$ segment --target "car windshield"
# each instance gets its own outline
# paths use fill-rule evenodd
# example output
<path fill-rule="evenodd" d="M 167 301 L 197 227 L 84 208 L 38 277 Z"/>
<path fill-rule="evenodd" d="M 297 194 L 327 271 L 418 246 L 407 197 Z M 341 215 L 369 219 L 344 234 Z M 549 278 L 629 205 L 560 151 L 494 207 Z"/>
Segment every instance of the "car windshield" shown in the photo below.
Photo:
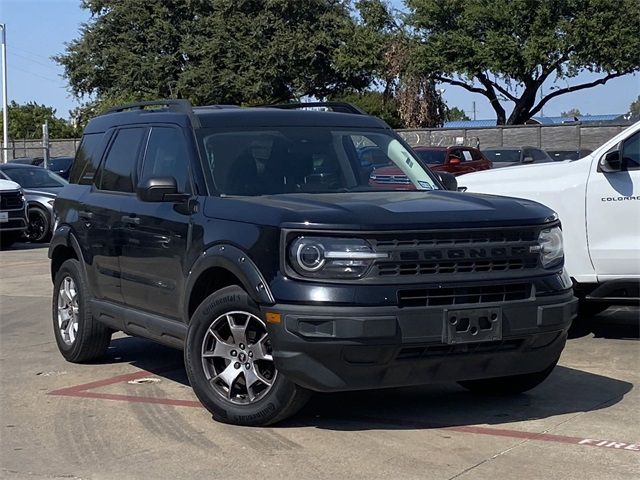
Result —
<path fill-rule="evenodd" d="M 44 169 L 40 167 L 35 167 L 31 168 L 8 168 L 3 171 L 12 180 L 17 183 L 22 187 L 28 189 L 62 187 L 68 183 L 56 174 Z"/>
<path fill-rule="evenodd" d="M 495 162 L 520 162 L 521 150 L 486 150 L 482 152 L 492 161 Z"/>
<path fill-rule="evenodd" d="M 435 165 L 444 164 L 446 156 L 445 157 L 446 151 L 444 150 L 417 150 L 416 153 L 422 161 L 428 164 Z"/>
<path fill-rule="evenodd" d="M 73 160 L 71 157 L 61 157 L 59 158 L 54 158 L 50 160 L 49 167 L 52 170 L 66 170 L 71 164 Z"/>
<path fill-rule="evenodd" d="M 368 186 L 371 165 L 363 165 L 359 152 L 368 147 L 387 156 L 385 164 L 397 166 L 410 180 L 417 190 L 432 190 L 440 188 L 431 174 L 424 169 L 412 154 L 392 135 L 382 130 L 378 131 L 324 127 L 273 127 L 260 130 L 226 131 L 203 129 L 198 132 L 199 140 L 206 157 L 217 191 L 225 195 L 249 196 L 294 193 L 326 193 L 378 191 L 381 189 Z"/>

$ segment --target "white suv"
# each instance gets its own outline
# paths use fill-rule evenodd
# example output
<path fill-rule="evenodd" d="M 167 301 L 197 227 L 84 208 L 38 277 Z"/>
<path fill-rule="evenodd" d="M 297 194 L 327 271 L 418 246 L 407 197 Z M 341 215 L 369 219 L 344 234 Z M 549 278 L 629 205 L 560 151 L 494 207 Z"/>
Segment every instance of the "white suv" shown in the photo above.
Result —
<path fill-rule="evenodd" d="M 4 249 L 10 246 L 21 237 L 26 230 L 28 225 L 27 216 L 27 203 L 25 199 L 23 191 L 18 183 L 0 178 L 0 247 Z"/>
<path fill-rule="evenodd" d="M 589 155 L 578 160 L 528 165 L 468 174 L 461 178 L 461 183 L 469 191 L 511 196 L 535 200 L 552 208 L 559 214 L 563 227 L 567 271 L 573 279 L 576 293 L 581 300 L 581 311 L 585 314 L 594 314 L 613 304 L 639 304 L 640 292 L 640 121 L 616 136 Z"/>

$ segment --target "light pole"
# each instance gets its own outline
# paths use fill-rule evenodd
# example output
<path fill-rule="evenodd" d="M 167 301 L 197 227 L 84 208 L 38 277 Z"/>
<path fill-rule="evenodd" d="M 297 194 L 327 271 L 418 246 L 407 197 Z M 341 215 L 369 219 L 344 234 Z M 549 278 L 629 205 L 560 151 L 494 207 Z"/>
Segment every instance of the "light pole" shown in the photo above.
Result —
<path fill-rule="evenodd" d="M 0 24 L 1 33 L 2 71 L 3 95 L 3 163 L 7 163 L 8 159 L 9 146 L 8 139 L 8 127 L 7 82 L 6 43 L 6 24 Z"/>

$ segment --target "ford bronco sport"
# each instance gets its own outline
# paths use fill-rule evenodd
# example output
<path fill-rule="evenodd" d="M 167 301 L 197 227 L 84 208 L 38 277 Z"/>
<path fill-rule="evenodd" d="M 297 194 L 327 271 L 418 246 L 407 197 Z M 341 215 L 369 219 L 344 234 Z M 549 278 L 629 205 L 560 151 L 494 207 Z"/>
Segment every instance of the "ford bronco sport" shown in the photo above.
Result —
<path fill-rule="evenodd" d="M 218 421 L 247 425 L 268 425 L 296 413 L 313 390 L 327 392 L 455 381 L 475 392 L 512 395 L 535 387 L 549 375 L 562 352 L 576 305 L 568 276 L 564 273 L 561 227 L 554 212 L 532 201 L 448 191 L 393 130 L 380 120 L 343 105 L 329 105 L 335 112 L 285 108 L 192 107 L 186 101 L 163 101 L 123 106 L 91 120 L 86 128 L 67 186 L 56 199 L 56 226 L 49 252 L 53 282 L 53 323 L 56 341 L 63 356 L 71 362 L 91 361 L 105 354 L 115 330 L 183 349 L 188 378 L 198 398 Z M 377 147 L 412 181 L 416 191 L 386 191 L 368 186 L 369 171 L 360 164 L 358 149 Z"/>

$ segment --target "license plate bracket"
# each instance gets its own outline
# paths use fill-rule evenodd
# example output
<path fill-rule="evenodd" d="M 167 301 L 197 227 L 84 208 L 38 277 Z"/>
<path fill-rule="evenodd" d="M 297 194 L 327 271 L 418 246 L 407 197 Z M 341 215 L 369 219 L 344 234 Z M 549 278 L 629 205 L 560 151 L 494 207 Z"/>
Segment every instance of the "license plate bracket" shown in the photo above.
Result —
<path fill-rule="evenodd" d="M 458 344 L 497 341 L 502 339 L 502 311 L 500 307 L 491 307 L 489 308 L 463 309 L 457 310 L 446 310 L 444 315 L 443 338 L 443 343 L 450 344 Z"/>

